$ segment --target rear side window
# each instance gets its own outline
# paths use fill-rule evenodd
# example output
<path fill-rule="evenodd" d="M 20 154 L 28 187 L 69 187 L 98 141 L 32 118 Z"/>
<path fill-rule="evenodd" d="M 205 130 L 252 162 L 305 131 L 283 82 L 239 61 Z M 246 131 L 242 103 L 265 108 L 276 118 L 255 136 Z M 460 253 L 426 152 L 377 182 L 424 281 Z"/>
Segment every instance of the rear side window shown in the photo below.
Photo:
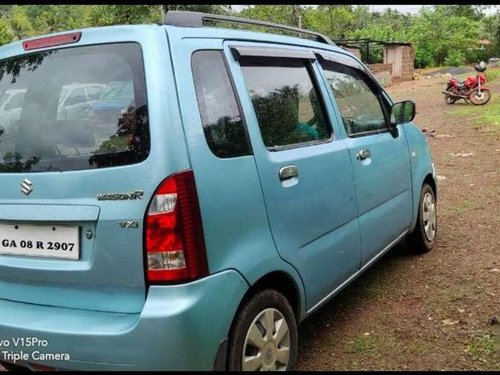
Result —
<path fill-rule="evenodd" d="M 192 67 L 196 93 L 201 119 L 206 139 L 210 149 L 217 156 L 223 158 L 237 157 L 251 154 L 245 127 L 222 55 L 221 51 L 202 50 L 195 52 L 192 56 Z"/>
<path fill-rule="evenodd" d="M 141 47 L 136 43 L 111 44 L 58 49 L 33 53 L 0 61 L 0 96 L 20 95 L 19 107 L 13 108 L 6 105 L 0 108 L 0 172 L 37 172 L 77 170 L 125 165 L 139 162 L 145 159 L 150 151 L 147 100 Z M 117 85 L 121 88 L 128 87 L 117 96 L 103 97 L 101 93 L 115 89 Z"/>
<path fill-rule="evenodd" d="M 240 60 L 242 72 L 255 110 L 264 143 L 271 150 L 306 143 L 325 141 L 331 138 L 332 132 L 323 110 L 317 88 L 312 77 L 312 72 L 308 62 L 303 60 L 284 58 L 263 58 L 245 57 Z"/>

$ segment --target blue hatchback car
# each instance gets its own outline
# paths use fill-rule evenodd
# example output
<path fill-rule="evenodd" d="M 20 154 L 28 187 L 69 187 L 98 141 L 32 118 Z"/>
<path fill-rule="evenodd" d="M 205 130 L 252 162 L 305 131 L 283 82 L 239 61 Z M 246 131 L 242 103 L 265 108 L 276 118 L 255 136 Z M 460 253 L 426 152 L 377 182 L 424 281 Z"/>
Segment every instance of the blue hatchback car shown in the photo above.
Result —
<path fill-rule="evenodd" d="M 279 25 L 200 13 L 168 12 L 163 25 L 114 26 L 62 33 L 11 43 L 0 48 L 0 96 L 11 90 L 26 90 L 14 132 L 0 132 L 0 362 L 7 368 L 86 370 L 292 370 L 296 364 L 298 345 L 297 325 L 344 288 L 398 242 L 406 240 L 410 248 L 423 254 L 435 245 L 437 229 L 435 171 L 424 135 L 412 122 L 416 111 L 413 101 L 394 102 L 359 60 L 318 33 Z M 62 119 L 56 115 L 62 89 L 69 84 L 112 86 L 118 81 L 131 85 L 126 102 L 114 101 L 113 112 L 102 122 L 82 110 L 80 118 Z M 249 23 L 301 33 L 300 37 L 204 26 L 205 20 Z"/>

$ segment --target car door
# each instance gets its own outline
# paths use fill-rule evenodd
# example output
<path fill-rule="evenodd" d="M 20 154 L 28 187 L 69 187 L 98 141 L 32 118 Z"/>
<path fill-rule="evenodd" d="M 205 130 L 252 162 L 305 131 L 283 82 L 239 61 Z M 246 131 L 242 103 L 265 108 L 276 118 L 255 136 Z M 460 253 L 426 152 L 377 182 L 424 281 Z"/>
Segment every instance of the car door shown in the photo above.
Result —
<path fill-rule="evenodd" d="M 228 59 L 246 116 L 249 134 L 254 152 L 273 237 L 280 256 L 295 267 L 302 277 L 306 293 L 306 307 L 311 310 L 359 268 L 361 257 L 353 172 L 347 143 L 341 139 L 335 139 L 338 128 L 331 109 L 324 104 L 325 87 L 319 84 L 316 77 L 317 71 L 314 54 L 305 48 L 273 47 L 265 44 L 234 42 L 227 41 L 225 45 Z"/>
<path fill-rule="evenodd" d="M 388 121 L 390 106 L 380 88 L 355 60 L 346 55 L 329 53 L 321 53 L 320 63 L 343 124 L 354 169 L 357 197 L 359 222 L 361 227 L 362 249 L 362 265 L 367 263 L 404 235 L 410 226 L 412 214 L 412 202 L 409 151 L 403 127 L 399 124 L 394 132 L 389 132 Z"/>

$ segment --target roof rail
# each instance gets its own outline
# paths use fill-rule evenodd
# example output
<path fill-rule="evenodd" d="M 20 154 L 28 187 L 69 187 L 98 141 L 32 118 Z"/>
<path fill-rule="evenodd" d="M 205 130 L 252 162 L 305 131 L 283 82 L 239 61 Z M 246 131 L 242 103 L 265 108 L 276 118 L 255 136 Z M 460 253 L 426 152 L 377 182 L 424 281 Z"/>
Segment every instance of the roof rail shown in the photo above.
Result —
<path fill-rule="evenodd" d="M 221 15 L 198 12 L 184 11 L 168 11 L 165 16 L 162 24 L 183 27 L 203 27 L 203 21 L 216 21 L 255 25 L 284 30 L 302 34 L 307 34 L 315 37 L 317 41 L 332 45 L 336 45 L 328 37 L 320 33 L 295 27 L 289 26 L 263 21 L 244 18 Z"/>

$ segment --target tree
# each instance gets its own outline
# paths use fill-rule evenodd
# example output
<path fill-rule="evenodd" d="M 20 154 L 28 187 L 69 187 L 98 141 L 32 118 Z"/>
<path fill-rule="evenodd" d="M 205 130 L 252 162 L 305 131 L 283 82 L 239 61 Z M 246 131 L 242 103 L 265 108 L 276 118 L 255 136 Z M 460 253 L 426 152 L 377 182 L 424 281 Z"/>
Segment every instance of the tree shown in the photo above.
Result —
<path fill-rule="evenodd" d="M 485 55 L 494 56 L 500 56 L 500 11 L 497 11 L 497 13 L 493 15 L 489 16 L 483 18 L 481 26 L 481 39 L 485 39 L 490 41 L 492 43 L 486 48 Z"/>
<path fill-rule="evenodd" d="M 466 57 L 471 55 L 469 51 L 478 46 L 479 36 L 479 23 L 467 17 L 463 16 L 450 15 L 449 11 L 446 8 L 437 6 L 433 9 L 422 9 L 417 17 L 413 20 L 409 34 L 410 41 L 414 43 L 416 47 L 416 51 L 415 55 L 417 68 L 430 65 L 443 65 L 448 55 L 452 52 L 455 57 L 461 55 Z"/>
<path fill-rule="evenodd" d="M 27 6 L 22 6 L 36 34 L 43 34 L 47 33 L 74 29 L 77 28 L 86 27 L 89 9 L 89 6 L 77 5 L 29 5 Z"/>
<path fill-rule="evenodd" d="M 12 28 L 13 35 L 15 39 L 20 39 L 25 38 L 34 34 L 34 29 L 31 22 L 26 14 L 25 7 L 19 6 L 14 6 L 11 11 L 9 19 L 11 30 Z"/>
<path fill-rule="evenodd" d="M 372 21 L 373 16 L 372 18 L 373 13 L 371 12 L 370 11 L 368 6 L 366 5 L 359 5 L 353 8 L 353 19 L 351 32 L 368 26 Z"/>
<path fill-rule="evenodd" d="M 255 5 L 242 10 L 240 13 L 240 16 L 264 21 L 276 23 L 292 26 L 297 26 L 296 14 L 294 14 L 294 8 L 290 6 L 284 5 Z"/>
<path fill-rule="evenodd" d="M 11 11 L 14 6 L 12 5 L 2 5 L 4 4 L 0 5 L 0 17 L 2 18 L 7 17 L 9 16 Z"/>
<path fill-rule="evenodd" d="M 484 16 L 483 11 L 490 6 L 484 5 L 437 5 L 434 7 L 444 8 L 444 13 L 450 16 L 462 17 L 466 17 L 472 20 L 478 21 Z"/>
<path fill-rule="evenodd" d="M 345 39 L 354 24 L 354 17 L 351 6 L 343 5 L 320 5 L 316 8 L 309 8 L 304 13 L 304 23 L 305 27 L 315 30 L 324 34 L 333 39 Z"/>
<path fill-rule="evenodd" d="M 0 19 L 0 45 L 2 45 L 8 43 L 13 39 L 13 35 L 9 25 L 7 21 L 4 19 Z"/>
<path fill-rule="evenodd" d="M 164 12 L 171 11 L 188 11 L 208 13 L 215 14 L 227 14 L 232 13 L 231 6 L 219 5 L 211 5 L 207 4 L 201 5 L 184 5 L 163 5 Z"/>
<path fill-rule="evenodd" d="M 161 22 L 161 8 L 157 6 L 145 5 L 100 5 L 91 7 L 89 17 L 89 23 L 93 26 L 102 26 L 120 24 L 135 24 Z"/>

